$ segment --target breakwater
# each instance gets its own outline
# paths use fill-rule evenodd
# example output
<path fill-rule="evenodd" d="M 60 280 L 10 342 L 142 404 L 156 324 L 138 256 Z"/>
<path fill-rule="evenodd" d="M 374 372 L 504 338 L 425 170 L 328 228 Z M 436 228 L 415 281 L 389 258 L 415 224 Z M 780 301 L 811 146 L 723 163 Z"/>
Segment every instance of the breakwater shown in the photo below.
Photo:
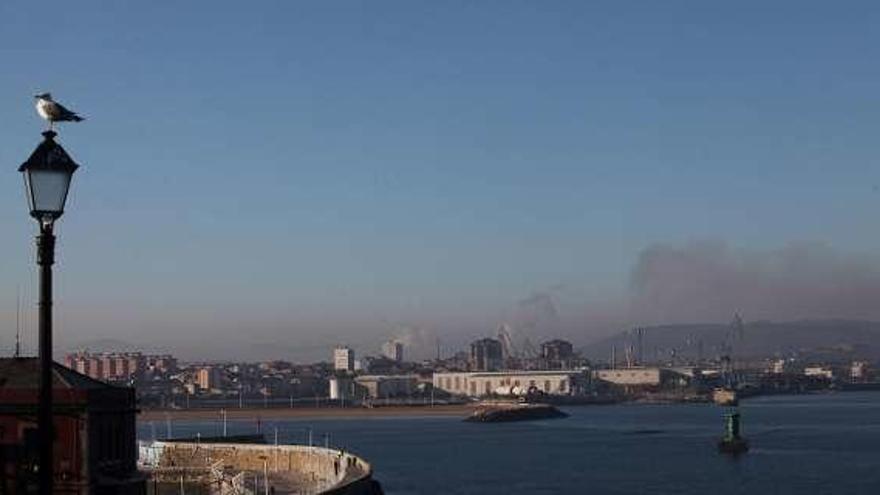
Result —
<path fill-rule="evenodd" d="M 148 494 L 176 494 L 181 493 L 211 495 L 299 494 L 378 495 L 382 493 L 380 486 L 372 477 L 372 467 L 367 461 L 356 455 L 335 449 L 300 445 L 260 445 L 236 443 L 160 442 L 140 442 L 139 468 L 149 476 Z"/>

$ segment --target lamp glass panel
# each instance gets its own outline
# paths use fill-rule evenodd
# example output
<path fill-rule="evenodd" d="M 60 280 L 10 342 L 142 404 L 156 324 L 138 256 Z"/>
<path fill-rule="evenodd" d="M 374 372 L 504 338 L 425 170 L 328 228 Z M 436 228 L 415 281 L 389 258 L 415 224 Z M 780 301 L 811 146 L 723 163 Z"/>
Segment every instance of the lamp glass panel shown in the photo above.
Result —
<path fill-rule="evenodd" d="M 53 214 L 62 214 L 69 186 L 71 175 L 68 171 L 32 169 L 26 172 L 25 176 L 28 188 L 29 199 L 32 211 Z"/>

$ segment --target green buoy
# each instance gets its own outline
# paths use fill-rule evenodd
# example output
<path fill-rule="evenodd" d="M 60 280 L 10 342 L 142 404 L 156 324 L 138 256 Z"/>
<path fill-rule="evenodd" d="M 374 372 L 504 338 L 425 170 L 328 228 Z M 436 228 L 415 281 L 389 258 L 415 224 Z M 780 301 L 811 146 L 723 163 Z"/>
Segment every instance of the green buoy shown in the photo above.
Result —
<path fill-rule="evenodd" d="M 725 432 L 723 437 L 718 441 L 718 450 L 723 453 L 737 455 L 742 454 L 748 451 L 749 447 L 748 441 L 741 437 L 740 414 L 737 410 L 725 414 Z"/>

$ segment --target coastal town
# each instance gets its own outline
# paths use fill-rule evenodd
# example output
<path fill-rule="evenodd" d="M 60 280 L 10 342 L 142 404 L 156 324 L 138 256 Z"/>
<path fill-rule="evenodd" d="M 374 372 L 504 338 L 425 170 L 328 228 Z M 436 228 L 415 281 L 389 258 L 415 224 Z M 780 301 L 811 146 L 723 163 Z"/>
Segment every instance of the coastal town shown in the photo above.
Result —
<path fill-rule="evenodd" d="M 880 126 L 880 2 L 691 2 L 513 1 L 36 2 L 7 0 L 0 4 L 0 163 L 0 233 L 0 495 L 573 495 L 880 494 L 880 272 L 880 169 L 876 131 Z"/>
<path fill-rule="evenodd" d="M 467 351 L 456 352 L 452 356 L 418 361 L 408 360 L 405 343 L 392 339 L 384 343 L 376 353 L 362 355 L 348 346 L 337 346 L 327 360 L 303 365 L 280 360 L 252 363 L 230 362 L 181 362 L 172 355 L 137 352 L 76 352 L 65 355 L 64 365 L 87 376 L 110 383 L 134 386 L 141 410 L 232 409 L 272 408 L 276 409 L 337 408 L 458 404 L 482 398 L 517 397 L 569 405 L 620 402 L 711 402 L 717 389 L 732 389 L 741 397 L 769 394 L 868 389 L 875 387 L 878 379 L 876 363 L 843 353 L 817 361 L 795 355 L 787 357 L 741 358 L 732 344 L 720 350 L 724 353 L 700 360 L 681 359 L 677 362 L 657 362 L 644 357 L 644 329 L 627 332 L 632 341 L 621 349 L 610 349 L 608 361 L 592 361 L 575 352 L 572 343 L 558 338 L 544 341 L 528 354 L 515 347 L 507 329 L 502 326 L 495 336 L 472 341 Z"/>

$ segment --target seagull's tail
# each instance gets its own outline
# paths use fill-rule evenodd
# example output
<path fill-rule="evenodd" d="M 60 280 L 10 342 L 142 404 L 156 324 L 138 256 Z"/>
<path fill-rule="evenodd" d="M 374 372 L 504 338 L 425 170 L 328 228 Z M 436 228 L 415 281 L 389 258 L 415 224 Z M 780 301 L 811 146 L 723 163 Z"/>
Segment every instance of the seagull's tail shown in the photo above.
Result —
<path fill-rule="evenodd" d="M 74 115 L 70 117 L 70 120 L 74 122 L 79 122 L 85 120 L 85 118 L 78 115 Z"/>

